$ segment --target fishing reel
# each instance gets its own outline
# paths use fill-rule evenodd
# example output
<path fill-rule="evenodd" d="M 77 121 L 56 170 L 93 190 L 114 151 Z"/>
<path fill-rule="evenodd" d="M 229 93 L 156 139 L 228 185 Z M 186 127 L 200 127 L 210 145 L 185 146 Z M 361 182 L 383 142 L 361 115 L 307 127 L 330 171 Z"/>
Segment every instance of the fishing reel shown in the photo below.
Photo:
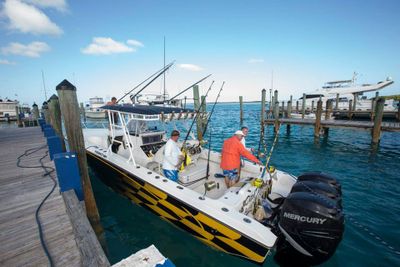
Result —
<path fill-rule="evenodd" d="M 202 150 L 201 146 L 200 146 L 196 144 L 190 145 L 192 144 L 186 144 L 185 149 L 191 156 L 193 155 L 200 154 Z"/>

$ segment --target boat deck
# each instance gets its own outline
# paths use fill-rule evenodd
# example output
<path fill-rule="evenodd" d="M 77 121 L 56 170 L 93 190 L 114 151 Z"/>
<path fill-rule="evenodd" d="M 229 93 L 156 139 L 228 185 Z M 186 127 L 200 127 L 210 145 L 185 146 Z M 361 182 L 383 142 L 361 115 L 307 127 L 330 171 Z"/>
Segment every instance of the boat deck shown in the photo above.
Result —
<path fill-rule="evenodd" d="M 0 166 L 1 170 L 0 187 L 0 266 L 49 266 L 48 260 L 40 243 L 38 228 L 35 218 L 35 212 L 40 203 L 53 187 L 53 182 L 48 175 L 43 178 L 44 170 L 40 168 L 19 168 L 16 163 L 18 156 L 22 155 L 28 149 L 40 147 L 46 145 L 46 141 L 39 127 L 30 128 L 14 128 L 0 129 Z M 82 266 L 81 256 L 75 238 L 72 225 L 62 197 L 57 186 L 42 207 L 40 213 L 40 219 L 44 235 L 44 239 L 55 266 Z M 39 159 L 45 155 L 47 147 L 22 159 L 21 164 L 25 166 L 40 165 Z M 44 165 L 54 168 L 54 164 L 47 155 L 43 161 Z M 57 179 L 55 171 L 51 175 Z"/>

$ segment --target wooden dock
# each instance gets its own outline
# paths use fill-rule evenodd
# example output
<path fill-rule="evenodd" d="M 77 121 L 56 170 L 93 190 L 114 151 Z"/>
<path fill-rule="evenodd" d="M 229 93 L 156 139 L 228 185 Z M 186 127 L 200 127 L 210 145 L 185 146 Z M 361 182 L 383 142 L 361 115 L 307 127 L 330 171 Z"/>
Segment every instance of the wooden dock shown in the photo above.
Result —
<path fill-rule="evenodd" d="M 353 128 L 364 129 L 368 130 L 369 129 L 373 129 L 375 123 L 368 121 L 363 121 L 341 120 L 320 120 L 321 127 L 328 128 L 334 127 L 341 128 Z M 285 118 L 281 118 L 277 120 L 282 124 L 295 125 L 307 125 L 314 126 L 316 119 L 307 119 Z M 400 122 L 382 122 L 381 126 L 381 130 L 384 131 L 396 132 L 400 132 Z M 265 124 L 275 124 L 276 120 L 274 119 L 265 119 Z"/>
<path fill-rule="evenodd" d="M 35 212 L 39 205 L 52 188 L 54 184 L 49 176 L 43 176 L 45 171 L 41 168 L 19 168 L 16 163 L 19 156 L 23 154 L 27 149 L 36 148 L 47 145 L 39 126 L 31 128 L 12 128 L 0 129 L 0 166 L 1 170 L 0 183 L 0 266 L 48 266 L 49 262 L 41 245 L 38 228 L 35 217 Z M 85 264 L 85 262 L 97 262 L 92 259 L 88 261 L 82 250 L 82 241 L 87 237 L 77 236 L 76 228 L 68 210 L 57 185 L 57 187 L 42 206 L 39 216 L 43 230 L 44 240 L 55 266 L 98 266 L 102 264 Z M 25 166 L 40 165 L 39 159 L 45 155 L 47 147 L 22 159 L 21 164 Z M 43 161 L 44 165 L 55 168 L 48 155 Z M 102 250 L 99 257 L 105 265 L 109 264 Z M 85 234 L 91 237 L 95 234 L 89 226 L 90 230 L 85 229 Z M 97 251 L 100 246 L 96 238 L 93 251 Z M 56 172 L 50 174 L 57 179 Z M 82 208 L 75 207 L 74 211 Z M 84 216 L 85 221 L 90 225 Z M 88 256 L 93 257 L 93 253 Z"/>

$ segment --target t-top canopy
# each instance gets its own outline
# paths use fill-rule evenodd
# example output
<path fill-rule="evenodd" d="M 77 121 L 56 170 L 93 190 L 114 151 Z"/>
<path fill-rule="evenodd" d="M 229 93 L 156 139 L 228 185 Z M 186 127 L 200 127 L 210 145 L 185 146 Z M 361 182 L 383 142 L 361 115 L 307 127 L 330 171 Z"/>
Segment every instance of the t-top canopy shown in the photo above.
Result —
<path fill-rule="evenodd" d="M 101 107 L 101 109 L 113 111 L 117 111 L 127 113 L 139 114 L 144 115 L 158 115 L 162 113 L 166 114 L 184 112 L 182 113 L 193 112 L 195 111 L 191 109 L 185 109 L 177 107 L 160 106 L 144 105 L 139 105 L 125 104 L 123 105 L 108 105 Z"/>

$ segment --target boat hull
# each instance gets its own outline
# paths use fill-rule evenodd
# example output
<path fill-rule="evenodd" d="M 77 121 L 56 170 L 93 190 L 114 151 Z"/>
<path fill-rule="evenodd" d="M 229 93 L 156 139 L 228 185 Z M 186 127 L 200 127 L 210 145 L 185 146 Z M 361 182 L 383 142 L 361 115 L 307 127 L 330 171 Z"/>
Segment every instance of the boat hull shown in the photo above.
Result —
<path fill-rule="evenodd" d="M 190 205 L 172 196 L 150 184 L 142 179 L 123 169 L 109 161 L 87 150 L 88 160 L 89 164 L 104 183 L 112 188 L 117 192 L 125 196 L 129 199 L 159 216 L 163 219 L 186 231 L 203 242 L 221 251 L 259 263 L 264 262 L 268 254 L 270 249 L 242 234 L 233 228 L 202 212 Z"/>

